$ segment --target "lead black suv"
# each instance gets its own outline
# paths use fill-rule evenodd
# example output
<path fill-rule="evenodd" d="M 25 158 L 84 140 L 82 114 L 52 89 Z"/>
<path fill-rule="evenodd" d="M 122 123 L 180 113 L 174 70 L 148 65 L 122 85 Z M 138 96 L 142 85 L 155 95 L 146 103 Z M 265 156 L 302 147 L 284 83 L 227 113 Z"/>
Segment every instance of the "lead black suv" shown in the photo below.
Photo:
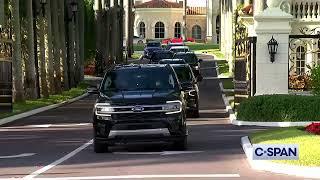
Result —
<path fill-rule="evenodd" d="M 119 144 L 117 143 L 126 144 L 141 142 L 173 142 L 174 147 L 181 150 L 186 148 L 187 142 L 186 111 L 186 104 L 183 90 L 179 83 L 174 69 L 169 65 L 156 65 L 146 64 L 144 65 L 128 65 L 116 66 L 107 71 L 101 84 L 99 90 L 99 95 L 94 108 L 93 122 L 94 134 L 94 151 L 98 153 L 107 152 L 109 146 Z"/>
<path fill-rule="evenodd" d="M 171 64 L 171 65 L 174 69 L 177 75 L 182 88 L 185 92 L 185 96 L 187 103 L 187 111 L 192 117 L 197 118 L 199 117 L 199 89 L 197 83 L 198 80 L 195 77 L 190 66 L 187 64 Z"/>

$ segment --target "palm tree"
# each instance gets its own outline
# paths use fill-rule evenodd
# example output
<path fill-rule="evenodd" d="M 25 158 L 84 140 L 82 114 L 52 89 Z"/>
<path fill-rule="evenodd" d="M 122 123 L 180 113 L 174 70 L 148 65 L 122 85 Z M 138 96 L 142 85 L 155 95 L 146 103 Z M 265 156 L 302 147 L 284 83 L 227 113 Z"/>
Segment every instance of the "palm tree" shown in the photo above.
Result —
<path fill-rule="evenodd" d="M 11 3 L 12 20 L 13 32 L 14 35 L 13 40 L 13 64 L 12 62 L 14 76 L 13 80 L 14 92 L 13 90 L 14 100 L 15 102 L 22 101 L 24 101 L 25 97 L 24 97 L 23 76 L 23 65 L 21 51 L 21 38 L 20 21 L 19 4 L 19 0 L 12 0 Z"/>
<path fill-rule="evenodd" d="M 53 31 L 53 54 L 55 55 L 53 55 L 55 78 L 54 80 L 55 84 L 55 93 L 61 93 L 61 64 L 60 57 L 61 59 L 60 48 L 60 42 L 59 23 L 58 24 L 60 13 L 59 15 L 58 5 L 58 1 L 54 0 L 51 1 L 51 6 Z"/>
<path fill-rule="evenodd" d="M 85 13 L 84 0 L 79 0 L 79 29 L 80 35 L 79 39 L 80 51 L 80 80 L 83 80 L 84 78 L 84 50 L 85 52 L 84 47 L 84 20 L 85 22 L 84 13 Z"/>
<path fill-rule="evenodd" d="M 69 90 L 70 88 L 69 79 L 69 75 L 68 73 L 69 71 L 67 59 L 66 41 L 65 34 L 66 36 L 65 24 L 66 26 L 65 19 L 65 0 L 56 0 L 58 1 L 59 17 L 59 24 L 60 44 L 59 46 L 61 50 L 61 58 L 63 69 L 63 84 L 64 90 Z"/>
<path fill-rule="evenodd" d="M 4 26 L 5 20 L 5 15 L 4 4 L 4 0 L 0 0 L 0 28 Z"/>
<path fill-rule="evenodd" d="M 40 73 L 41 93 L 43 97 L 49 97 L 48 83 L 47 82 L 46 64 L 45 49 L 46 51 L 45 44 L 45 17 L 41 16 L 40 15 L 39 22 L 39 61 Z"/>
<path fill-rule="evenodd" d="M 25 86 L 26 94 L 27 98 L 31 99 L 35 99 L 39 96 L 37 95 L 36 78 L 36 72 L 35 63 L 34 58 L 35 60 L 34 43 L 34 30 L 33 25 L 34 27 L 33 20 L 33 9 L 32 0 L 26 0 L 26 15 L 27 21 L 26 25 L 27 31 L 27 46 L 28 56 L 25 60 L 25 76 L 26 74 Z"/>
<path fill-rule="evenodd" d="M 68 22 L 70 21 L 67 22 L 68 34 L 68 50 L 69 70 L 69 77 L 70 87 L 75 87 L 75 57 L 75 35 L 74 30 L 75 32 L 74 25 L 74 21 L 72 20 L 73 21 Z M 71 13 L 69 9 L 67 13 L 70 18 L 72 11 Z M 67 7 L 66 9 L 68 9 Z"/>
<path fill-rule="evenodd" d="M 51 5 L 50 0 L 47 0 L 46 8 L 45 11 L 47 23 L 45 27 L 46 46 L 47 46 L 46 50 L 47 66 L 48 74 L 47 79 L 48 77 L 48 83 L 50 95 L 55 93 L 54 81 L 54 77 L 53 58 L 53 49 L 52 32 L 51 7 Z"/>

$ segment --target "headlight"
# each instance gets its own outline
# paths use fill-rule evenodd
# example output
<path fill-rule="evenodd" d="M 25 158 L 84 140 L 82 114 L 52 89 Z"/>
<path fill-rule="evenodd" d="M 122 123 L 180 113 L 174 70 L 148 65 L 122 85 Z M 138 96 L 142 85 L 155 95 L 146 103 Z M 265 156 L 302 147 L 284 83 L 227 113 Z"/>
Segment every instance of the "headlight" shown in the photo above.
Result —
<path fill-rule="evenodd" d="M 113 112 L 114 112 L 114 110 L 110 105 L 109 103 L 97 103 L 95 106 L 95 111 L 96 115 L 104 115 L 108 116 L 109 115 L 110 117 L 110 113 Z"/>
<path fill-rule="evenodd" d="M 197 94 L 195 90 L 190 90 L 189 92 L 188 90 L 188 95 L 193 97 L 197 95 L 195 94 Z"/>
<path fill-rule="evenodd" d="M 195 66 L 194 68 L 195 70 L 199 70 L 199 66 Z"/>
<path fill-rule="evenodd" d="M 180 113 L 182 110 L 182 102 L 180 101 L 167 101 L 166 105 L 163 108 L 163 110 L 167 111 L 166 115 L 167 114 L 173 114 Z"/>

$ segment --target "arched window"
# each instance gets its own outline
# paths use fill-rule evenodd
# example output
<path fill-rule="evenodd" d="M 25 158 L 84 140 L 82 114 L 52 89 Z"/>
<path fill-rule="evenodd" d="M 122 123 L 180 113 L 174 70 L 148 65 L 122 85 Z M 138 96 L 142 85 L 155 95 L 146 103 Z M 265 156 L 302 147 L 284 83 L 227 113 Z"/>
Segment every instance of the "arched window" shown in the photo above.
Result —
<path fill-rule="evenodd" d="M 192 27 L 192 38 L 197 39 L 202 39 L 201 34 L 201 27 L 198 25 L 196 25 Z"/>
<path fill-rule="evenodd" d="M 144 32 L 146 32 L 145 23 L 144 22 L 140 22 L 139 25 L 139 37 L 145 38 L 146 33 Z"/>
<path fill-rule="evenodd" d="M 165 30 L 164 23 L 160 22 L 157 22 L 155 25 L 155 38 L 164 38 L 165 36 Z"/>
<path fill-rule="evenodd" d="M 180 38 L 181 36 L 181 23 L 180 22 L 176 22 L 175 24 L 174 33 L 174 37 L 176 38 Z"/>
<path fill-rule="evenodd" d="M 296 56 L 296 73 L 299 75 L 301 75 L 305 73 L 306 61 L 306 55 L 305 48 L 303 46 L 299 46 L 297 49 Z"/>

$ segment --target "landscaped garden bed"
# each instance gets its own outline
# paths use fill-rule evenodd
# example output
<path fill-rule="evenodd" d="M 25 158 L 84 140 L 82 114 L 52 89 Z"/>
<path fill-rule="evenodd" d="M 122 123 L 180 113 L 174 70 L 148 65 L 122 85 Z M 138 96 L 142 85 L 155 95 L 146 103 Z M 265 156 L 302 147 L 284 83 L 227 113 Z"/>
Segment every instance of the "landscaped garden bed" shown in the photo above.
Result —
<path fill-rule="evenodd" d="M 320 121 L 320 96 L 310 96 L 288 95 L 266 95 L 260 96 L 251 97 L 241 103 L 238 109 L 237 114 L 237 119 L 241 121 L 264 122 L 311 122 Z"/>
<path fill-rule="evenodd" d="M 250 140 L 252 144 L 295 144 L 299 145 L 299 160 L 278 160 L 273 162 L 282 163 L 291 165 L 306 166 L 310 166 L 314 167 L 316 166 L 320 166 L 320 136 L 308 131 L 303 127 L 293 127 L 289 128 L 283 128 L 261 131 L 250 135 Z"/>
<path fill-rule="evenodd" d="M 27 100 L 24 102 L 14 103 L 13 106 L 13 112 L 11 113 L 0 113 L 0 119 L 22 113 L 28 111 L 47 106 L 54 104 L 56 104 L 72 99 L 81 95 L 85 93 L 89 85 L 86 83 L 80 83 L 77 88 L 73 88 L 68 91 L 64 91 L 62 94 L 56 95 L 50 95 L 49 98 L 42 98 L 34 100 Z"/>

